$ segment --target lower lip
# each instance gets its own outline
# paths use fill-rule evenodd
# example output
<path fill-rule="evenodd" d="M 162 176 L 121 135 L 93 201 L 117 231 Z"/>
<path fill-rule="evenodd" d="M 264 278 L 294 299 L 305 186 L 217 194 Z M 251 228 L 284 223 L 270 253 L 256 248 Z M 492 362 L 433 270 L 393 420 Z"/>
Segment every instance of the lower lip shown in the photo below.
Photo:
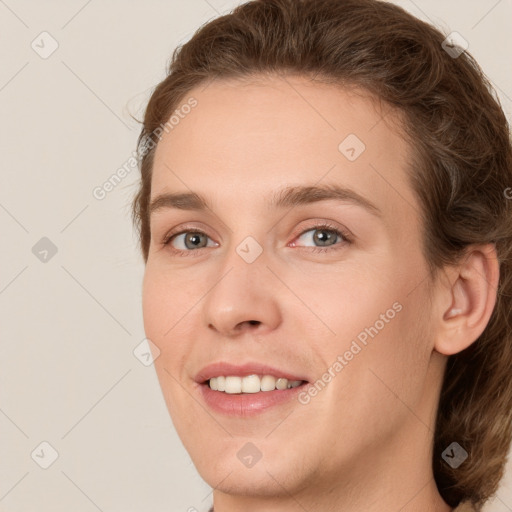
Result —
<path fill-rule="evenodd" d="M 233 394 L 212 390 L 208 384 L 199 384 L 201 394 L 207 405 L 213 410 L 220 413 L 231 416 L 245 417 L 256 415 L 274 407 L 285 404 L 297 399 L 297 395 L 305 390 L 307 383 L 296 387 L 283 390 L 277 390 L 254 393 L 238 394 Z"/>

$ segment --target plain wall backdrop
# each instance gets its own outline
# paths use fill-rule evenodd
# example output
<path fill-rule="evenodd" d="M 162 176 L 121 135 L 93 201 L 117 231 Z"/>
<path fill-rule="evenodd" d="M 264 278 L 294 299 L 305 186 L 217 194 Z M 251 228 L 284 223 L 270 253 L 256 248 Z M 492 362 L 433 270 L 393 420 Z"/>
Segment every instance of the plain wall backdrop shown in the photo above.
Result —
<path fill-rule="evenodd" d="M 201 480 L 173 428 L 152 365 L 145 366 L 141 301 L 141 285 L 144 268 L 130 220 L 130 207 L 139 173 L 133 166 L 119 185 L 102 195 L 97 190 L 132 157 L 140 127 L 130 114 L 140 118 L 153 87 L 163 78 L 173 48 L 190 37 L 199 26 L 242 2 L 231 0 L 103 0 L 0 0 L 1 65 L 0 70 L 1 167 L 0 208 L 0 510 L 11 512 L 146 512 L 206 511 L 212 500 L 210 487 Z M 512 106 L 511 28 L 512 0 L 401 0 L 396 2 L 421 19 L 429 20 L 448 34 L 456 30 L 468 41 L 470 49 L 496 87 L 509 120 Z M 496 498 L 486 512 L 512 511 L 512 468 L 509 469 Z"/>

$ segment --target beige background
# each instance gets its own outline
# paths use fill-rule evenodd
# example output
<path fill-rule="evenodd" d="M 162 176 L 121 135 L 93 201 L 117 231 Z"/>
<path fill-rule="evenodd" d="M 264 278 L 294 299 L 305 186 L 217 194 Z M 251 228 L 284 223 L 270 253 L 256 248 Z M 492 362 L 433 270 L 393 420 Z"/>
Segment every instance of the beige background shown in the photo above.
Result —
<path fill-rule="evenodd" d="M 95 512 L 150 512 L 207 510 L 211 499 L 210 488 L 200 479 L 172 427 L 153 368 L 142 363 L 133 353 L 144 337 L 141 310 L 142 260 L 137 251 L 128 211 L 138 175 L 135 169 L 100 201 L 92 193 L 130 159 L 140 127 L 129 115 L 140 116 L 153 86 L 162 79 L 172 50 L 201 24 L 240 3 L 233 0 L 70 1 L 0 0 L 0 34 L 1 48 L 0 85 L 1 150 L 0 223 L 2 242 L 0 257 L 0 510 L 15 512 Z M 446 32 L 459 31 L 497 88 L 509 118 L 512 104 L 511 38 L 512 0 L 402 0 L 396 2 L 421 18 L 431 20 Z M 490 512 L 512 511 L 512 476 L 510 468 L 494 503 L 485 509 Z M 59 456 L 46 470 L 39 466 L 51 462 L 52 449 L 41 442 L 48 442 Z M 59 47 L 50 55 L 52 44 Z"/>

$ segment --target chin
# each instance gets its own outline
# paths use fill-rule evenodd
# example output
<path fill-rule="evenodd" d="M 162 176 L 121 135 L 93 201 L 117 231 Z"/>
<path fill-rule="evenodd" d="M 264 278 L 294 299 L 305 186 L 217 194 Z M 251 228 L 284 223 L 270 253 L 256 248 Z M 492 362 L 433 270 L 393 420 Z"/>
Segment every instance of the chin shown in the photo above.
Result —
<path fill-rule="evenodd" d="M 225 436 L 212 443 L 216 435 L 194 436 L 180 436 L 185 447 L 202 479 L 213 488 L 225 493 L 252 496 L 273 496 L 283 492 L 283 486 L 287 489 L 298 486 L 296 479 L 301 479 L 297 469 L 303 465 L 303 457 L 300 462 L 293 454 L 298 455 L 296 450 L 290 451 L 285 445 L 285 440 L 276 436 L 272 439 L 238 436 L 231 436 L 224 432 Z"/>
<path fill-rule="evenodd" d="M 240 464 L 225 460 L 216 463 L 206 464 L 202 461 L 197 463 L 194 461 L 197 470 L 204 481 L 213 488 L 220 492 L 225 494 L 251 497 L 273 497 L 282 495 L 284 488 L 289 492 L 293 488 L 297 487 L 296 483 L 290 480 L 291 474 L 290 468 L 276 467 L 278 468 L 268 467 L 260 460 L 253 468 L 247 468 Z"/>

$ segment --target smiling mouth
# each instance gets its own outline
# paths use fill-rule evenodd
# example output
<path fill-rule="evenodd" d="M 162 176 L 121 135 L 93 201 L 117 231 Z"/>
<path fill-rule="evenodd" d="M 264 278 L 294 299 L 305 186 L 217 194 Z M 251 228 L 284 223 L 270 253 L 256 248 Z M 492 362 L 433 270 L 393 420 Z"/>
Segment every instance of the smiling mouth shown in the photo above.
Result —
<path fill-rule="evenodd" d="M 287 378 L 270 375 L 259 375 L 253 374 L 242 377 L 238 376 L 221 376 L 213 377 L 203 383 L 212 390 L 230 394 L 253 394 L 263 392 L 268 392 L 277 390 L 281 391 L 298 387 L 307 383 L 305 380 L 288 380 Z"/>

